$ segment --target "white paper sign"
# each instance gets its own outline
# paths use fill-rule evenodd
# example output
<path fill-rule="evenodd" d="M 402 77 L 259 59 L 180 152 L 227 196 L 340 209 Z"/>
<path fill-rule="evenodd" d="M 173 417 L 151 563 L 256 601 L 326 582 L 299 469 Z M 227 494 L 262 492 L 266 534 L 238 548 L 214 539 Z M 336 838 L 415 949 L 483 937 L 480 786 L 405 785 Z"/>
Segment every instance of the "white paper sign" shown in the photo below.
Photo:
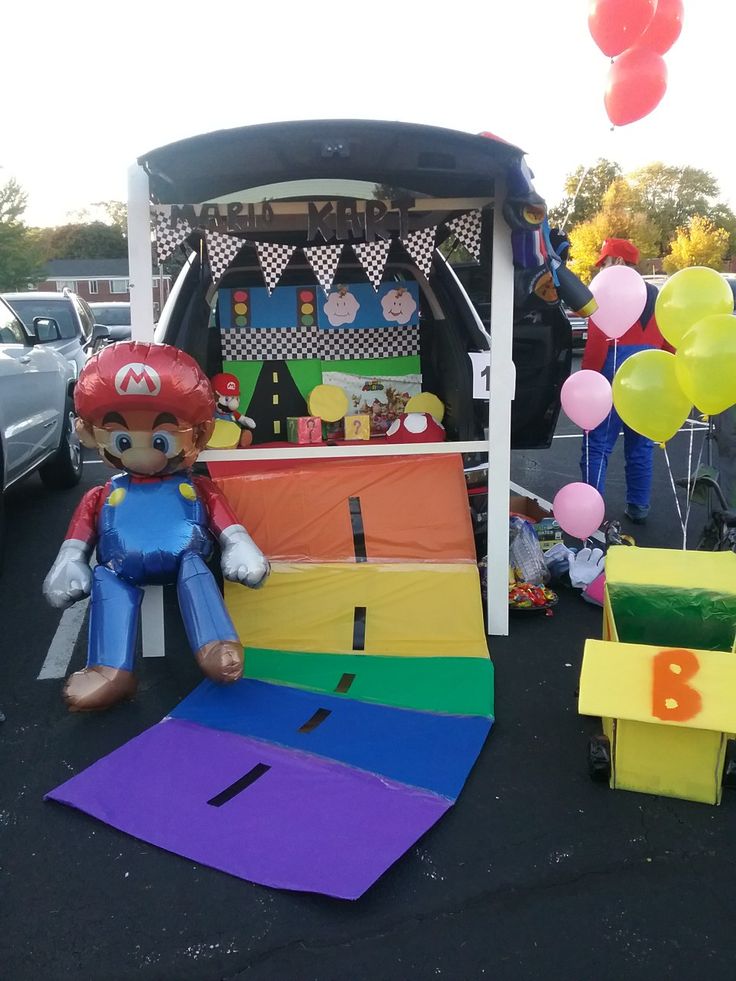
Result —
<path fill-rule="evenodd" d="M 479 352 L 469 352 L 469 356 L 472 364 L 473 380 L 473 399 L 489 399 L 490 388 L 489 384 L 490 378 L 490 350 Z"/>

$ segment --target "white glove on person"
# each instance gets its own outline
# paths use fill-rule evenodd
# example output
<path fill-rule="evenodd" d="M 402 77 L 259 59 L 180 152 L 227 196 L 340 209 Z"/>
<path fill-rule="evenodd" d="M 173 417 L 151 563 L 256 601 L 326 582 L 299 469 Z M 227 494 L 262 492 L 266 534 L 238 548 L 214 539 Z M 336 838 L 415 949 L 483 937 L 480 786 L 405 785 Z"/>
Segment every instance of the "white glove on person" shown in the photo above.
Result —
<path fill-rule="evenodd" d="M 89 595 L 91 588 L 92 574 L 88 558 L 89 546 L 81 540 L 69 539 L 63 543 L 51 568 L 43 583 L 43 593 L 47 601 L 55 608 L 66 609 L 82 598 Z"/>
<path fill-rule="evenodd" d="M 242 525 L 231 525 L 220 534 L 219 541 L 222 550 L 221 565 L 223 575 L 227 580 L 240 583 L 253 588 L 258 588 L 264 584 L 270 572 L 270 565 L 267 559 L 255 544 Z"/>
<path fill-rule="evenodd" d="M 604 571 L 605 557 L 602 549 L 585 547 L 575 554 L 568 557 L 569 573 L 571 585 L 576 588 L 584 589 Z"/>

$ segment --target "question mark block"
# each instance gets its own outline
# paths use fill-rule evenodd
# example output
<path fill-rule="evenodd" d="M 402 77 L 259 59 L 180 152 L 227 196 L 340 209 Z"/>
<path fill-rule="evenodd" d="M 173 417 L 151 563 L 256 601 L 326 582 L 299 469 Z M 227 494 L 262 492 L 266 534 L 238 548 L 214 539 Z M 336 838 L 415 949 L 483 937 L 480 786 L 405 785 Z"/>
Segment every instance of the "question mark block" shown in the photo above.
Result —
<path fill-rule="evenodd" d="M 322 443 L 322 419 L 315 416 L 306 416 L 302 417 L 287 417 L 287 442 L 304 445 L 311 444 L 318 444 Z"/>
<path fill-rule="evenodd" d="M 632 644 L 609 641 L 586 640 L 579 690 L 579 713 L 601 717 L 611 748 L 611 787 L 693 800 L 714 804 L 719 803 L 726 741 L 729 734 L 736 731 L 736 656 L 731 652 Z"/>
<path fill-rule="evenodd" d="M 344 424 L 345 440 L 370 440 L 370 416 L 366 414 L 345 415 Z"/>

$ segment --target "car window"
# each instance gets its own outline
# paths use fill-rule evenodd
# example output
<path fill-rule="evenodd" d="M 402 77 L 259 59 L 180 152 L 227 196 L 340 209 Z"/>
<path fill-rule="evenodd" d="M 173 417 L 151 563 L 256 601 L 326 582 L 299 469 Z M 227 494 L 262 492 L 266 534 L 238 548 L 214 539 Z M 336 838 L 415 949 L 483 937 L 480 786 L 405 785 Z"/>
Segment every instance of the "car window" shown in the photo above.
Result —
<path fill-rule="evenodd" d="M 86 340 L 90 338 L 95 321 L 93 313 L 86 301 L 78 297 L 77 301 L 82 330 Z"/>
<path fill-rule="evenodd" d="M 13 315 L 12 311 L 3 304 L 0 303 L 0 343 L 7 344 L 26 344 L 26 337 L 21 322 Z"/>
<path fill-rule="evenodd" d="M 75 319 L 70 301 L 64 298 L 43 300 L 32 298 L 21 298 L 12 300 L 12 306 L 29 329 L 32 328 L 34 317 L 49 317 L 55 319 L 59 325 L 60 337 L 64 339 L 71 339 L 77 336 L 78 332 Z"/>
<path fill-rule="evenodd" d="M 131 324 L 130 313 L 130 309 L 128 305 L 118 307 L 116 306 L 99 306 L 95 305 L 92 309 L 92 313 L 94 318 L 94 322 L 100 324 L 107 326 L 127 326 Z"/>

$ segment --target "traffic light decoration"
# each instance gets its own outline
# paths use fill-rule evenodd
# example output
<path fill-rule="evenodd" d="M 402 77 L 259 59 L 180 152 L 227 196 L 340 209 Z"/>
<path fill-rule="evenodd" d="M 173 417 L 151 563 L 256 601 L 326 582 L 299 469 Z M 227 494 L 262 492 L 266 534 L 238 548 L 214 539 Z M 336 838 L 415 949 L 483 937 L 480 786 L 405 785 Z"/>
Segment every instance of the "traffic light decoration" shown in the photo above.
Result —
<path fill-rule="evenodd" d="M 316 289 L 311 287 L 297 288 L 297 309 L 296 313 L 297 321 L 297 325 L 303 327 L 312 327 L 317 325 L 317 304 Z"/>
<path fill-rule="evenodd" d="M 244 289 L 236 289 L 232 291 L 231 302 L 231 321 L 235 327 L 244 328 L 250 327 L 251 323 L 251 305 L 249 291 Z"/>

